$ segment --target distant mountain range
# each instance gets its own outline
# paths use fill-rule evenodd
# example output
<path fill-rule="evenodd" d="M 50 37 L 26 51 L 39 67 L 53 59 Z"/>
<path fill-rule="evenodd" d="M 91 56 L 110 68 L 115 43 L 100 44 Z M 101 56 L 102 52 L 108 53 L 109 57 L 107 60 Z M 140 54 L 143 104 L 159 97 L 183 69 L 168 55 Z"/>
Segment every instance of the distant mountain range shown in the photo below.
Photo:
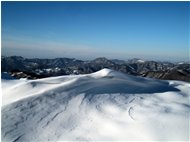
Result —
<path fill-rule="evenodd" d="M 149 61 L 145 61 L 137 58 L 125 61 L 116 59 L 112 60 L 103 57 L 94 59 L 95 60 L 85 61 L 79 60 L 72 58 L 64 58 L 46 59 L 42 59 L 36 58 L 30 59 L 24 58 L 20 56 L 12 56 L 8 57 L 2 56 L 1 59 L 1 69 L 4 74 L 6 73 L 13 77 L 18 78 L 23 78 L 34 79 L 47 77 L 64 75 L 79 74 L 86 74 L 95 72 L 100 70 L 104 68 L 107 68 L 133 75 L 167 80 L 179 80 L 183 81 L 190 82 L 190 62 L 173 63 L 167 62 Z M 3 74 L 2 79 L 4 75 Z"/>

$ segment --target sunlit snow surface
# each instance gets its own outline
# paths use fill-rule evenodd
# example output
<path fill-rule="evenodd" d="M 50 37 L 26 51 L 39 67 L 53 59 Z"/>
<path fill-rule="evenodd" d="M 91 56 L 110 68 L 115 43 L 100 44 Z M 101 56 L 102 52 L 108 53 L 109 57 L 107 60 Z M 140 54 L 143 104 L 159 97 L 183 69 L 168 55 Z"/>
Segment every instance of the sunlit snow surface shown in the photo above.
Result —
<path fill-rule="evenodd" d="M 2 104 L 2 141 L 22 141 L 26 142 L 33 141 L 53 141 L 76 140 L 157 140 L 161 141 L 166 140 L 189 140 L 189 121 L 190 107 L 189 102 L 190 88 L 190 84 L 178 81 L 163 81 L 131 76 L 107 69 L 104 69 L 95 73 L 86 75 L 66 76 L 54 77 L 36 80 L 2 80 Z"/>

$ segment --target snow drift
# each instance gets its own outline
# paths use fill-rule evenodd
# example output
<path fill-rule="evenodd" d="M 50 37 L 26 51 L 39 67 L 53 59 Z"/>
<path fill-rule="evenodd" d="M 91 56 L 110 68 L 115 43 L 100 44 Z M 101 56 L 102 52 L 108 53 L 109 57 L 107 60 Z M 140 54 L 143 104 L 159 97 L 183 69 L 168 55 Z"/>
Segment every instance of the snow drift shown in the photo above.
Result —
<path fill-rule="evenodd" d="M 178 81 L 164 81 L 126 75 L 122 73 L 107 69 L 103 69 L 95 73 L 84 75 L 77 75 L 54 77 L 36 80 L 8 80 L 2 79 L 2 104 L 2 141 L 52 141 L 75 140 L 161 140 L 189 140 L 189 98 L 190 84 Z"/>

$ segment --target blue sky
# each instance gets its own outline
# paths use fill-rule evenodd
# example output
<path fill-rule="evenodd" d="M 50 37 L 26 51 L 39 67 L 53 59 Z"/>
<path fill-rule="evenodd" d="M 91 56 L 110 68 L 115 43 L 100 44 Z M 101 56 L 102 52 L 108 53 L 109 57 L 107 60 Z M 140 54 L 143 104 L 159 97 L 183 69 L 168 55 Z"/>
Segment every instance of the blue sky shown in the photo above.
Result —
<path fill-rule="evenodd" d="M 81 59 L 91 59 L 103 56 L 109 58 L 126 59 L 135 57 L 144 59 L 177 61 L 182 60 L 189 60 L 189 17 L 190 11 L 189 2 L 1 2 L 2 20 L 2 55 L 10 56 L 11 55 L 19 55 L 30 58 L 36 57 L 43 58 L 65 57 L 69 57 Z"/>

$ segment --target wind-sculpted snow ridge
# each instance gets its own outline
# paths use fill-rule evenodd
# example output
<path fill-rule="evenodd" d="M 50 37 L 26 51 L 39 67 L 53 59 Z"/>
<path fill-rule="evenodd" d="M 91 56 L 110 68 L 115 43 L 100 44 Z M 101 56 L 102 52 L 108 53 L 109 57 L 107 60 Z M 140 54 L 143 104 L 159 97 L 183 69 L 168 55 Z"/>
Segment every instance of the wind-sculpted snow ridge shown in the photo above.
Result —
<path fill-rule="evenodd" d="M 10 141 L 14 142 L 19 141 L 27 142 L 40 141 L 89 140 L 155 140 L 163 141 L 174 140 L 189 141 L 189 109 L 190 111 L 189 98 L 190 84 L 178 81 L 163 81 L 131 76 L 107 69 L 104 69 L 95 73 L 84 75 L 75 75 L 54 77 L 36 80 L 2 80 L 3 105 L 2 108 L 2 141 Z"/>

